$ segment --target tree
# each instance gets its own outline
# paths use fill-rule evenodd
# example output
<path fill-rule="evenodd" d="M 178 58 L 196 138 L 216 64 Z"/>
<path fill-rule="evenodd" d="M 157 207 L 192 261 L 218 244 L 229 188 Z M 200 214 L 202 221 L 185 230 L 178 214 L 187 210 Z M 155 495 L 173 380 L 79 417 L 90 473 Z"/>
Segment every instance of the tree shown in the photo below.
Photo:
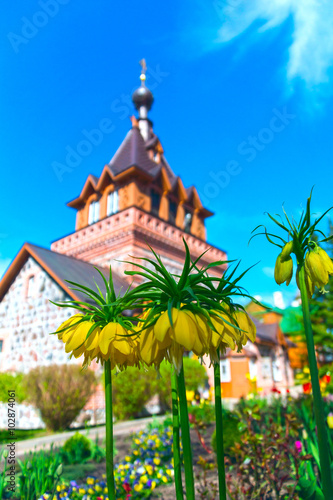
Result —
<path fill-rule="evenodd" d="M 83 371 L 80 366 L 76 365 L 67 364 L 65 365 L 54 365 L 39 367 L 32 369 L 25 378 L 25 386 L 28 396 L 28 401 L 32 403 L 41 412 L 41 416 L 47 427 L 52 430 L 56 431 L 68 428 L 78 415 L 88 401 L 94 390 L 96 385 L 96 378 L 94 372 L 88 369 Z"/>

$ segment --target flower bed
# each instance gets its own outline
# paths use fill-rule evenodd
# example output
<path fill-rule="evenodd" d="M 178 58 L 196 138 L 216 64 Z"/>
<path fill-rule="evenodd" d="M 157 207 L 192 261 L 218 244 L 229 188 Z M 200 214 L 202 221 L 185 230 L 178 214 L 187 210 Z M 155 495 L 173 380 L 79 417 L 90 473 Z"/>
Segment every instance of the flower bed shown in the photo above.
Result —
<path fill-rule="evenodd" d="M 129 498 L 134 499 L 149 498 L 154 490 L 160 485 L 171 483 L 173 479 L 172 440 L 172 429 L 168 424 L 162 425 L 139 432 L 133 436 L 131 452 L 124 460 L 115 465 L 115 478 L 117 498 L 122 499 Z M 94 476 L 88 476 L 85 483 L 73 481 L 56 486 L 55 499 L 90 500 L 104 500 L 108 498 L 106 480 L 105 476 L 98 478 Z M 39 500 L 51 500 L 51 494 L 45 493 Z"/>

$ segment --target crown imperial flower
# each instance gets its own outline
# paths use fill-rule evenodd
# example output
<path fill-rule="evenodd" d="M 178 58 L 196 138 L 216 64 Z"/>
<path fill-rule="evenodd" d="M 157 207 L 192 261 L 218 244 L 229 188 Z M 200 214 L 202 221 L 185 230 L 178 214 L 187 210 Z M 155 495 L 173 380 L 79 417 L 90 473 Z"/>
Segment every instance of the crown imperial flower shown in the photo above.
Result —
<path fill-rule="evenodd" d="M 286 282 L 287 287 L 292 279 L 293 271 L 293 262 L 291 257 L 289 256 L 283 258 L 282 251 L 277 258 L 275 266 L 274 275 L 275 280 L 278 285 L 280 285 Z"/>

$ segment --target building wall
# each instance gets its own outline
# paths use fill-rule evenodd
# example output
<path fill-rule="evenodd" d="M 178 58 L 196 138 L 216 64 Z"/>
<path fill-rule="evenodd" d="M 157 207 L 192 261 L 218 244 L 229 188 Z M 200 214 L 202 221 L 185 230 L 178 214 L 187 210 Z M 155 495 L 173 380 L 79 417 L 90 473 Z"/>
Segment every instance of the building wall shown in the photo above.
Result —
<path fill-rule="evenodd" d="M 189 234 L 153 216 L 134 207 L 129 208 L 55 241 L 51 246 L 51 250 L 103 266 L 112 265 L 115 271 L 121 272 L 127 267 L 121 264 L 117 260 L 128 260 L 129 255 L 139 256 L 147 253 L 147 243 L 151 244 L 156 252 L 169 262 L 172 268 L 182 269 L 184 257 L 183 237 L 187 241 L 193 258 L 197 258 L 200 254 L 209 249 L 201 263 L 206 265 L 213 261 L 226 260 L 227 256 L 224 252 Z M 212 270 L 212 274 L 221 275 L 224 269 Z"/>
<path fill-rule="evenodd" d="M 34 260 L 31 256 L 23 267 L 0 304 L 0 340 L 3 340 L 3 349 L 0 355 L 0 371 L 18 371 L 26 373 L 34 367 L 56 363 L 60 364 L 67 363 L 69 356 L 65 352 L 63 345 L 58 339 L 56 335 L 51 335 L 63 321 L 72 315 L 72 311 L 64 308 L 57 308 L 48 301 L 61 301 L 69 298 L 63 291 Z"/>
<path fill-rule="evenodd" d="M 249 380 L 246 376 L 249 372 L 249 362 L 248 358 L 242 356 L 227 358 L 227 361 L 229 361 L 230 371 L 230 382 L 221 382 L 221 385 L 223 393 L 222 394 L 224 398 L 235 398 L 246 397 L 249 393 L 251 388 Z M 223 381 L 223 374 L 221 378 Z"/>

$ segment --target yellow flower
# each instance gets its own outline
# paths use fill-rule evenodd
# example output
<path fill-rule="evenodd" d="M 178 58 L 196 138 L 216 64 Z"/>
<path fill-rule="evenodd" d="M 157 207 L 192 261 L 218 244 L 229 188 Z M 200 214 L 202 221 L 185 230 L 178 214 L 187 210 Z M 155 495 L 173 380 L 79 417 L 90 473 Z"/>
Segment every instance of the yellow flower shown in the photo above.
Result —
<path fill-rule="evenodd" d="M 112 366 L 124 367 L 138 365 L 139 361 L 138 356 L 138 343 L 136 338 L 121 325 L 118 323 L 113 322 L 107 324 L 102 330 L 100 334 L 99 347 L 101 359 L 106 360 L 110 359 Z"/>
<path fill-rule="evenodd" d="M 143 330 L 140 334 L 140 338 L 139 342 L 140 348 L 140 356 L 142 360 L 149 366 L 154 365 L 158 367 L 165 357 L 166 349 L 171 344 L 171 340 L 167 337 L 163 342 L 159 342 L 156 338 L 153 327 L 149 327 L 148 329 Z"/>
<path fill-rule="evenodd" d="M 293 272 L 293 263 L 292 258 L 289 256 L 283 258 L 282 253 L 282 251 L 277 258 L 275 266 L 274 277 L 277 284 L 280 285 L 286 282 L 287 287 L 288 286 L 292 278 Z"/>
<path fill-rule="evenodd" d="M 202 315 L 195 314 L 188 310 L 183 309 L 171 308 L 172 326 L 171 324 L 168 311 L 163 312 L 153 327 L 153 334 L 157 342 L 166 349 L 165 356 L 169 361 L 173 363 L 177 371 L 181 369 L 184 350 L 191 351 L 200 356 L 207 352 L 209 345 L 210 330 L 207 325 L 206 321 Z M 146 351 L 149 351 L 147 346 Z"/>
<path fill-rule="evenodd" d="M 281 254 L 281 259 L 284 260 L 289 257 L 293 251 L 293 241 L 289 241 L 291 242 L 286 243 L 282 249 Z"/>
<path fill-rule="evenodd" d="M 333 265 L 331 260 L 327 253 L 324 250 L 317 246 L 314 250 L 310 250 L 307 254 L 305 260 L 305 269 L 307 273 L 310 277 L 313 284 L 319 288 L 324 287 L 328 282 L 329 278 L 329 274 L 333 274 Z"/>
<path fill-rule="evenodd" d="M 323 261 L 328 273 L 331 274 L 333 274 L 333 264 L 331 259 L 327 253 L 320 247 L 317 247 L 317 250 L 319 255 L 322 260 Z"/>
<path fill-rule="evenodd" d="M 71 352 L 73 356 L 77 358 L 84 354 L 84 365 L 89 365 L 93 359 L 100 361 L 111 360 L 112 369 L 116 366 L 122 368 L 128 366 L 138 365 L 139 361 L 138 354 L 138 342 L 123 326 L 115 322 L 109 323 L 102 329 L 96 326 L 88 335 L 89 332 L 96 323 L 88 320 L 83 320 L 84 316 L 81 314 L 77 314 L 62 323 L 58 329 L 58 338 L 62 340 L 65 344 L 65 350 L 67 353 Z"/>
<path fill-rule="evenodd" d="M 239 333 L 243 334 L 242 335 L 242 339 L 241 341 L 242 345 L 246 345 L 247 339 L 249 339 L 253 342 L 255 342 L 256 336 L 256 327 L 255 325 L 249 316 L 245 311 L 240 310 L 235 312 L 234 316 L 239 328 L 243 331 Z"/>
<path fill-rule="evenodd" d="M 100 328 L 96 327 L 87 339 L 88 332 L 95 324 L 89 320 L 83 321 L 84 316 L 81 313 L 73 316 L 61 324 L 57 331 L 59 340 L 62 340 L 65 345 L 65 351 L 72 354 L 76 359 L 82 355 L 85 355 L 85 360 L 89 358 L 92 360 L 98 353 L 95 348 L 97 347 L 100 333 Z"/>
<path fill-rule="evenodd" d="M 195 395 L 195 391 L 191 390 L 186 390 L 186 398 L 188 402 L 190 402 L 194 400 Z"/>
<path fill-rule="evenodd" d="M 238 336 L 235 329 L 228 323 L 231 323 L 231 318 L 226 314 L 220 311 L 216 310 L 217 311 L 211 311 L 211 320 L 214 327 L 216 331 L 212 330 L 211 346 L 215 352 L 222 344 L 233 349 L 235 348 L 235 340 Z"/>
<path fill-rule="evenodd" d="M 329 414 L 327 418 L 327 423 L 329 428 L 332 429 L 333 429 L 333 414 Z"/>
<path fill-rule="evenodd" d="M 186 350 L 191 351 L 196 342 L 197 328 L 196 323 L 187 310 L 180 310 L 172 307 L 171 314 L 173 326 L 171 325 L 168 311 L 164 312 L 159 318 L 154 326 L 154 332 L 157 340 L 162 343 L 165 342 L 169 342 L 169 346 L 173 340 L 174 341 L 185 348 Z"/>

